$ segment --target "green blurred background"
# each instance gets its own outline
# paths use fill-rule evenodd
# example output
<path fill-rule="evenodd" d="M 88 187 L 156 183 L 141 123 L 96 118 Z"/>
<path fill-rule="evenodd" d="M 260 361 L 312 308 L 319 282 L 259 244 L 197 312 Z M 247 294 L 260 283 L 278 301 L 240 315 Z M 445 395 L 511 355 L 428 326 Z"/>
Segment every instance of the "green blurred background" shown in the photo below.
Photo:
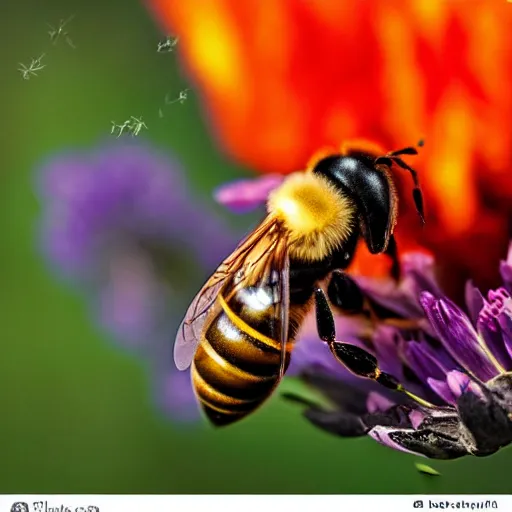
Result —
<path fill-rule="evenodd" d="M 105 334 L 93 325 L 81 295 L 58 281 L 50 272 L 36 249 L 35 235 L 40 207 L 34 193 L 34 171 L 43 158 L 68 147 L 89 148 L 110 132 L 110 121 L 142 115 L 149 128 L 143 135 L 179 156 L 195 189 L 209 202 L 211 189 L 224 181 L 249 174 L 226 160 L 215 145 L 192 89 L 186 103 L 165 107 L 165 118 L 157 117 L 166 95 L 175 96 L 187 85 L 178 68 L 174 54 L 157 54 L 156 45 L 161 35 L 142 4 L 135 0 L 86 1 L 42 0 L 20 0 L 2 3 L 0 20 L 1 110 L 3 116 L 0 158 L 0 216 L 2 239 L 0 274 L 1 321 L 0 394 L 0 493 L 511 493 L 509 470 L 512 459 L 511 448 L 487 459 L 468 458 L 453 462 L 431 464 L 443 474 L 435 479 L 418 473 L 413 464 L 416 458 L 381 447 L 370 439 L 342 440 L 320 432 L 301 419 L 299 411 L 275 397 L 259 413 L 226 430 L 215 431 L 204 425 L 181 427 L 161 417 L 152 405 L 148 376 L 139 360 L 109 345 Z M 54 23 L 75 13 L 68 29 L 76 49 L 69 48 L 63 40 L 55 47 L 49 43 L 46 22 Z M 25 63 L 45 52 L 47 66 L 38 77 L 25 82 L 16 70 L 19 62 Z M 252 219 L 240 217 L 229 221 L 248 229 Z"/>

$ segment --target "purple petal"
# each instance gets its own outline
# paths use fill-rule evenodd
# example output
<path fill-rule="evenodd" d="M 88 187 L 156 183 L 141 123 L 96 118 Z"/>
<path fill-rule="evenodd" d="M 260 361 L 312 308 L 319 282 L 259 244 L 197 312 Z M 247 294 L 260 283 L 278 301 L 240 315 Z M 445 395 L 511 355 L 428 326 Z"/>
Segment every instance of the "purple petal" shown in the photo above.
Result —
<path fill-rule="evenodd" d="M 508 292 L 512 294 L 512 241 L 509 245 L 509 247 L 506 261 L 502 261 L 500 264 L 500 272 L 506 288 L 507 288 Z"/>
<path fill-rule="evenodd" d="M 476 395 L 479 399 L 483 401 L 487 401 L 488 399 L 485 390 L 483 389 L 482 388 L 480 384 L 474 381 L 470 381 L 469 384 L 466 389 L 462 391 L 462 394 L 469 393 Z"/>
<path fill-rule="evenodd" d="M 500 273 L 505 286 L 509 292 L 510 293 L 512 293 L 512 267 L 510 263 L 502 261 L 501 263 L 500 261 Z"/>
<path fill-rule="evenodd" d="M 442 296 L 442 293 L 437 283 L 435 276 L 435 267 L 433 257 L 424 253 L 418 252 L 411 252 L 403 255 L 401 260 L 404 284 L 404 289 L 408 290 L 411 295 L 416 299 L 422 291 L 427 291 L 431 293 L 435 296 Z"/>
<path fill-rule="evenodd" d="M 416 321 L 419 327 L 429 334 L 434 334 L 430 325 L 424 318 L 424 313 L 419 301 L 419 293 L 426 290 L 437 296 L 442 294 L 435 281 L 432 257 L 421 253 L 409 253 L 402 256 L 402 277 L 398 285 L 390 278 L 377 279 L 360 276 L 355 277 L 358 284 L 367 295 L 381 306 L 400 315 L 405 318 Z"/>
<path fill-rule="evenodd" d="M 502 331 L 503 338 L 508 355 L 512 358 L 512 318 L 508 315 L 501 315 L 498 320 L 500 327 Z"/>
<path fill-rule="evenodd" d="M 475 287 L 471 281 L 467 281 L 465 289 L 465 301 L 468 308 L 469 313 L 471 321 L 476 324 L 479 314 L 484 305 L 484 301 L 483 297 L 478 288 Z"/>
<path fill-rule="evenodd" d="M 456 399 L 457 398 L 468 389 L 471 383 L 470 379 L 467 375 L 455 370 L 448 373 L 446 380 L 448 386 L 452 392 Z"/>
<path fill-rule="evenodd" d="M 405 354 L 406 360 L 411 368 L 419 378 L 420 380 L 425 381 L 429 377 L 436 379 L 443 379 L 446 373 L 457 366 L 448 354 L 445 354 L 440 350 L 435 349 L 425 341 L 419 342 L 414 341 L 406 343 Z"/>
<path fill-rule="evenodd" d="M 400 315 L 406 318 L 415 318 L 423 315 L 421 309 L 417 303 L 417 298 L 412 297 L 408 290 L 404 290 L 396 287 L 396 283 L 392 279 L 388 278 L 380 279 L 370 278 L 363 276 L 358 276 L 354 279 L 366 295 L 383 307 Z"/>
<path fill-rule="evenodd" d="M 403 367 L 398 352 L 403 340 L 398 330 L 392 327 L 382 325 L 377 328 L 373 337 L 373 344 L 375 348 L 377 358 L 381 369 L 386 372 L 392 374 L 400 380 L 403 380 Z"/>
<path fill-rule="evenodd" d="M 447 379 L 447 383 L 454 394 L 458 399 L 463 393 L 470 392 L 476 395 L 484 400 L 485 394 L 478 383 L 473 380 L 468 376 L 460 372 L 455 371 L 448 373 Z"/>
<path fill-rule="evenodd" d="M 455 405 L 456 398 L 453 393 L 450 387 L 445 380 L 439 380 L 431 378 L 427 378 L 427 382 L 432 389 L 448 404 Z"/>
<path fill-rule="evenodd" d="M 409 419 L 411 422 L 413 428 L 416 429 L 418 428 L 426 417 L 426 415 L 420 411 L 418 410 L 414 410 L 409 413 Z"/>
<path fill-rule="evenodd" d="M 501 371 L 512 368 L 512 361 L 507 346 L 509 343 L 509 338 L 502 328 L 501 323 L 507 323 L 507 318 L 512 318 L 512 300 L 505 288 L 501 288 L 495 291 L 491 290 L 488 294 L 488 301 L 484 301 L 484 306 L 480 312 L 477 323 L 478 329 L 482 336 L 486 344 L 496 360 L 496 364 L 502 365 Z"/>
<path fill-rule="evenodd" d="M 508 337 L 504 340 L 504 332 L 500 325 L 501 320 L 493 319 L 487 322 L 480 320 L 478 322 L 478 329 L 485 343 L 489 348 L 496 360 L 496 363 L 500 365 L 503 371 L 508 368 L 512 368 L 512 361 L 510 352 L 509 341 Z"/>
<path fill-rule="evenodd" d="M 406 449 L 392 440 L 390 439 L 389 435 L 392 433 L 397 431 L 396 427 L 391 427 L 377 426 L 368 432 L 369 436 L 379 443 L 392 449 L 415 455 L 424 456 L 424 455 Z M 410 432 L 415 432 L 411 428 Z M 404 432 L 407 432 L 407 430 L 400 430 Z"/>
<path fill-rule="evenodd" d="M 384 412 L 394 405 L 395 403 L 379 393 L 372 390 L 368 395 L 366 403 L 366 407 L 369 413 L 380 412 Z"/>
<path fill-rule="evenodd" d="M 269 194 L 275 188 L 280 185 L 284 178 L 282 175 L 264 175 L 266 176 L 250 180 L 240 180 L 222 185 L 214 191 L 214 197 L 216 201 L 225 206 L 236 213 L 243 213 L 251 211 L 265 204 Z"/>
<path fill-rule="evenodd" d="M 467 317 L 454 303 L 447 299 L 435 299 L 429 292 L 423 292 L 421 296 L 421 302 L 426 314 L 443 345 L 456 361 L 469 371 L 482 380 L 487 381 L 496 375 L 499 371 L 489 359 L 487 353 L 482 347 L 476 331 Z"/>

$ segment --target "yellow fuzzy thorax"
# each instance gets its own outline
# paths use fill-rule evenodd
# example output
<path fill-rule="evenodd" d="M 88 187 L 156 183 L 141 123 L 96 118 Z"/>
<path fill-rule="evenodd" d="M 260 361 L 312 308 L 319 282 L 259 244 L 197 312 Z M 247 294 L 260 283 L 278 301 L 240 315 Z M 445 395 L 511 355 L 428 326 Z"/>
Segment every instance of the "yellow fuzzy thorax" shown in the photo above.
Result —
<path fill-rule="evenodd" d="M 288 176 L 281 185 L 270 194 L 267 204 L 268 212 L 282 222 L 288 233 L 290 248 L 290 256 L 303 261 L 315 261 L 322 260 L 342 245 L 349 235 L 355 223 L 355 207 L 352 201 L 335 188 L 326 178 L 311 172 L 298 172 Z"/>

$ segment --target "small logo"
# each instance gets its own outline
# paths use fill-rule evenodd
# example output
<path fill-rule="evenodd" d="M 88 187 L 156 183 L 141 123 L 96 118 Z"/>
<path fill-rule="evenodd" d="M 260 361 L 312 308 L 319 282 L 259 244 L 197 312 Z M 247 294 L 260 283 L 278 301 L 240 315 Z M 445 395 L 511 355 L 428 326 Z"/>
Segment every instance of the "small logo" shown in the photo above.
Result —
<path fill-rule="evenodd" d="M 27 503 L 21 502 L 16 502 L 12 505 L 11 510 L 11 512 L 29 512 L 29 506 Z"/>
<path fill-rule="evenodd" d="M 423 502 L 422 500 L 418 500 L 413 503 L 413 508 L 418 509 L 424 508 L 423 507 Z"/>

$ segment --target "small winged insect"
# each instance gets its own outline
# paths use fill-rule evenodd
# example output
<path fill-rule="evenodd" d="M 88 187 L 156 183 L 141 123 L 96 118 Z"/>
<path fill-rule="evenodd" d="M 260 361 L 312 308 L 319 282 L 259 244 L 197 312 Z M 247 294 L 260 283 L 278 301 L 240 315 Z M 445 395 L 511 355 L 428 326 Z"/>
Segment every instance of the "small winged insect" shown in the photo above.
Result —
<path fill-rule="evenodd" d="M 46 54 L 42 54 L 41 56 L 35 59 L 32 59 L 31 63 L 27 66 L 24 64 L 20 63 L 18 70 L 22 75 L 23 79 L 28 80 L 33 76 L 38 76 L 36 73 L 46 67 L 46 65 L 42 64 L 42 60 Z"/>
<path fill-rule="evenodd" d="M 165 39 L 157 43 L 157 52 L 160 53 L 168 53 L 172 52 L 175 46 L 177 45 L 178 41 L 178 37 L 174 37 L 168 36 Z"/>
<path fill-rule="evenodd" d="M 188 97 L 188 93 L 189 89 L 184 89 L 179 92 L 179 93 L 178 97 L 171 100 L 166 94 L 165 103 L 166 105 L 170 105 L 176 103 L 180 102 L 178 103 L 182 104 L 186 101 Z"/>
<path fill-rule="evenodd" d="M 142 128 L 148 129 L 147 125 L 142 121 L 142 117 L 138 118 L 132 116 L 131 118 L 130 131 L 132 135 L 133 136 L 137 136 L 140 132 Z"/>
<path fill-rule="evenodd" d="M 111 134 L 117 133 L 117 138 L 119 138 L 125 131 L 129 133 L 133 136 L 137 136 L 143 128 L 148 129 L 147 125 L 143 122 L 142 117 L 138 118 L 133 116 L 128 120 L 124 121 L 122 124 L 118 124 L 112 121 Z"/>
<path fill-rule="evenodd" d="M 68 32 L 65 29 L 66 25 L 74 18 L 74 15 L 65 20 L 60 20 L 56 28 L 48 23 L 49 29 L 48 33 L 53 44 L 55 45 L 59 39 L 64 38 L 70 47 L 76 48 L 69 36 Z"/>
<path fill-rule="evenodd" d="M 113 120 L 112 123 L 111 134 L 114 134 L 117 130 L 117 138 L 118 138 L 122 135 L 125 130 L 129 131 L 130 125 L 130 121 L 128 120 L 123 123 L 119 125 L 120 124 L 116 124 Z"/>

